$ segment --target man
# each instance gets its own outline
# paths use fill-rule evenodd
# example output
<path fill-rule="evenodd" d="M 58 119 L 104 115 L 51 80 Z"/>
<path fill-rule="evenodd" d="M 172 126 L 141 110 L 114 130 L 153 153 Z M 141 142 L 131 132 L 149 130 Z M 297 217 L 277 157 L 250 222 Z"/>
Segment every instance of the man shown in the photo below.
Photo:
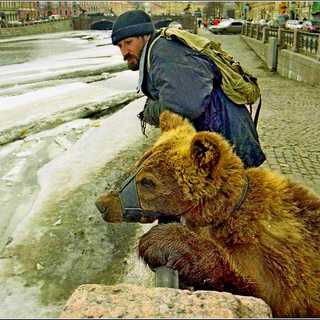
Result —
<path fill-rule="evenodd" d="M 124 13 L 115 21 L 112 32 L 112 43 L 120 48 L 121 53 L 130 70 L 139 70 L 139 82 L 138 87 L 148 98 L 144 110 L 139 115 L 143 124 L 148 123 L 155 126 L 159 126 L 159 115 L 164 110 L 169 110 L 189 119 L 198 131 L 214 131 L 224 135 L 235 148 L 236 152 L 244 163 L 245 167 L 256 167 L 263 163 L 265 157 L 261 149 L 256 131 L 250 114 L 244 105 L 235 105 L 224 93 L 221 88 L 221 75 L 215 64 L 206 57 L 177 41 L 158 38 L 150 17 L 143 10 L 133 10 Z M 150 49 L 150 59 L 147 58 Z"/>

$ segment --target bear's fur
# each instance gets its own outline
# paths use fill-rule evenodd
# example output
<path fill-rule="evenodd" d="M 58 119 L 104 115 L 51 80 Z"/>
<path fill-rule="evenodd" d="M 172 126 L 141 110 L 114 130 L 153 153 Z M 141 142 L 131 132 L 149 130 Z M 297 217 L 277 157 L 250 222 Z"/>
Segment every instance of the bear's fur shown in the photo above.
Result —
<path fill-rule="evenodd" d="M 156 225 L 140 239 L 139 254 L 151 268 L 165 265 L 178 270 L 180 279 L 186 284 L 197 289 L 209 289 L 259 297 L 269 303 L 276 317 L 320 316 L 320 257 L 319 253 L 320 235 L 320 199 L 304 187 L 268 170 L 260 168 L 244 169 L 241 161 L 232 150 L 231 146 L 220 135 L 210 132 L 196 132 L 188 121 L 170 112 L 162 112 L 160 120 L 161 136 L 151 150 L 146 153 L 137 165 L 143 167 L 136 177 L 136 183 L 142 209 L 180 216 L 184 224 L 174 223 Z M 100 198 L 100 206 L 108 207 L 108 196 Z"/>

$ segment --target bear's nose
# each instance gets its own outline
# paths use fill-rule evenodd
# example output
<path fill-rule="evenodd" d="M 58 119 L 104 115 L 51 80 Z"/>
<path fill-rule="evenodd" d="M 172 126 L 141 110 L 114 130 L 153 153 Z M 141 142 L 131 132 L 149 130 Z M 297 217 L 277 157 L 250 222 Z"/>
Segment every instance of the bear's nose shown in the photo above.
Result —
<path fill-rule="evenodd" d="M 104 206 L 102 202 L 98 200 L 95 203 L 96 206 L 100 212 L 103 219 L 103 220 L 107 221 L 108 213 L 108 208 Z"/>
<path fill-rule="evenodd" d="M 101 214 L 102 218 L 107 222 L 113 223 L 117 223 L 122 222 L 123 218 L 122 213 L 122 209 L 121 205 L 120 200 L 117 193 L 115 192 L 111 192 L 109 193 L 104 193 L 97 198 L 95 202 L 95 204 L 97 208 Z"/>
<path fill-rule="evenodd" d="M 107 209 L 99 199 L 95 202 L 95 204 L 97 208 L 100 212 L 100 213 L 104 213 L 108 210 Z"/>

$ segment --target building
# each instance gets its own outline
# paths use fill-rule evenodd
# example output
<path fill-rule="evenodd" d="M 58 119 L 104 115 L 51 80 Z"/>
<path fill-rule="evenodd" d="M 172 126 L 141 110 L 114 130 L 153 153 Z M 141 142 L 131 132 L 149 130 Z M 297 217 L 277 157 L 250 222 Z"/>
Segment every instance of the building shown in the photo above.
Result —
<path fill-rule="evenodd" d="M 13 21 L 18 21 L 18 17 L 19 1 L 2 1 L 0 0 L 0 18 L 1 20 L 6 22 Z"/>
<path fill-rule="evenodd" d="M 38 11 L 39 2 L 35 1 L 18 1 L 17 16 L 17 20 L 22 22 L 29 21 L 37 20 L 39 16 L 39 9 Z"/>
<path fill-rule="evenodd" d="M 288 15 L 290 19 L 311 19 L 311 14 L 313 1 L 303 1 L 299 0 L 293 1 L 268 1 L 250 2 L 252 1 L 243 2 L 238 0 L 236 3 L 236 17 L 242 18 L 256 22 L 262 19 L 267 20 L 275 19 L 279 15 Z"/>
<path fill-rule="evenodd" d="M 62 17 L 70 17 L 73 15 L 77 15 L 79 14 L 79 10 L 77 8 L 77 1 L 38 1 L 40 2 L 39 7 L 39 16 L 42 17 L 47 17 L 53 15 L 58 15 Z"/>
<path fill-rule="evenodd" d="M 37 20 L 47 17 L 51 15 L 58 15 L 62 17 L 70 17 L 73 15 L 78 15 L 80 12 L 78 2 L 80 1 L 36 1 L 32 0 L 28 1 L 25 0 L 21 1 L 0 1 L 0 20 L 7 22 L 16 21 L 25 22 Z"/>
<path fill-rule="evenodd" d="M 246 2 L 242 4 L 241 9 L 241 17 L 247 20 L 250 20 L 256 22 L 262 19 L 267 20 L 267 21 L 273 19 L 278 9 L 277 7 L 279 6 L 280 2 L 275 1 L 273 2 L 264 1 L 260 2 Z"/>
<path fill-rule="evenodd" d="M 201 11 L 205 5 L 205 3 L 200 3 L 184 1 L 142 1 L 79 1 L 79 5 L 81 12 L 88 14 L 89 13 L 112 13 L 118 15 L 126 11 L 135 9 L 139 9 L 143 10 L 152 15 L 174 15 L 179 15 L 183 14 L 187 12 L 193 13 L 197 11 Z"/>
<path fill-rule="evenodd" d="M 0 1 L 0 20 L 7 22 L 21 21 L 20 22 L 36 20 L 39 15 L 39 1 Z"/>

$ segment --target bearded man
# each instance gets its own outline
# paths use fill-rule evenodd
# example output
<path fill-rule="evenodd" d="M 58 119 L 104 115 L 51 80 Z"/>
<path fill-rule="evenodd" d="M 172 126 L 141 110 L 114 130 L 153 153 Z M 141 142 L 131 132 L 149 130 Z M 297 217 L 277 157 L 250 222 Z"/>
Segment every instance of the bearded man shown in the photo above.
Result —
<path fill-rule="evenodd" d="M 143 92 L 148 98 L 143 111 L 138 115 L 142 123 L 142 127 L 145 128 L 145 123 L 158 127 L 161 111 L 168 110 L 189 119 L 197 131 L 212 131 L 220 133 L 233 145 L 237 154 L 242 160 L 245 167 L 257 167 L 264 162 L 265 156 L 261 148 L 257 132 L 248 109 L 245 105 L 237 105 L 226 96 L 221 87 L 221 74 L 214 62 L 207 57 L 178 41 L 167 39 L 163 37 L 158 37 L 159 33 L 155 29 L 150 16 L 142 10 L 131 10 L 120 15 L 114 23 L 112 31 L 112 43 L 120 48 L 121 53 L 129 68 L 134 71 L 139 70 L 139 77 L 138 90 Z"/>

